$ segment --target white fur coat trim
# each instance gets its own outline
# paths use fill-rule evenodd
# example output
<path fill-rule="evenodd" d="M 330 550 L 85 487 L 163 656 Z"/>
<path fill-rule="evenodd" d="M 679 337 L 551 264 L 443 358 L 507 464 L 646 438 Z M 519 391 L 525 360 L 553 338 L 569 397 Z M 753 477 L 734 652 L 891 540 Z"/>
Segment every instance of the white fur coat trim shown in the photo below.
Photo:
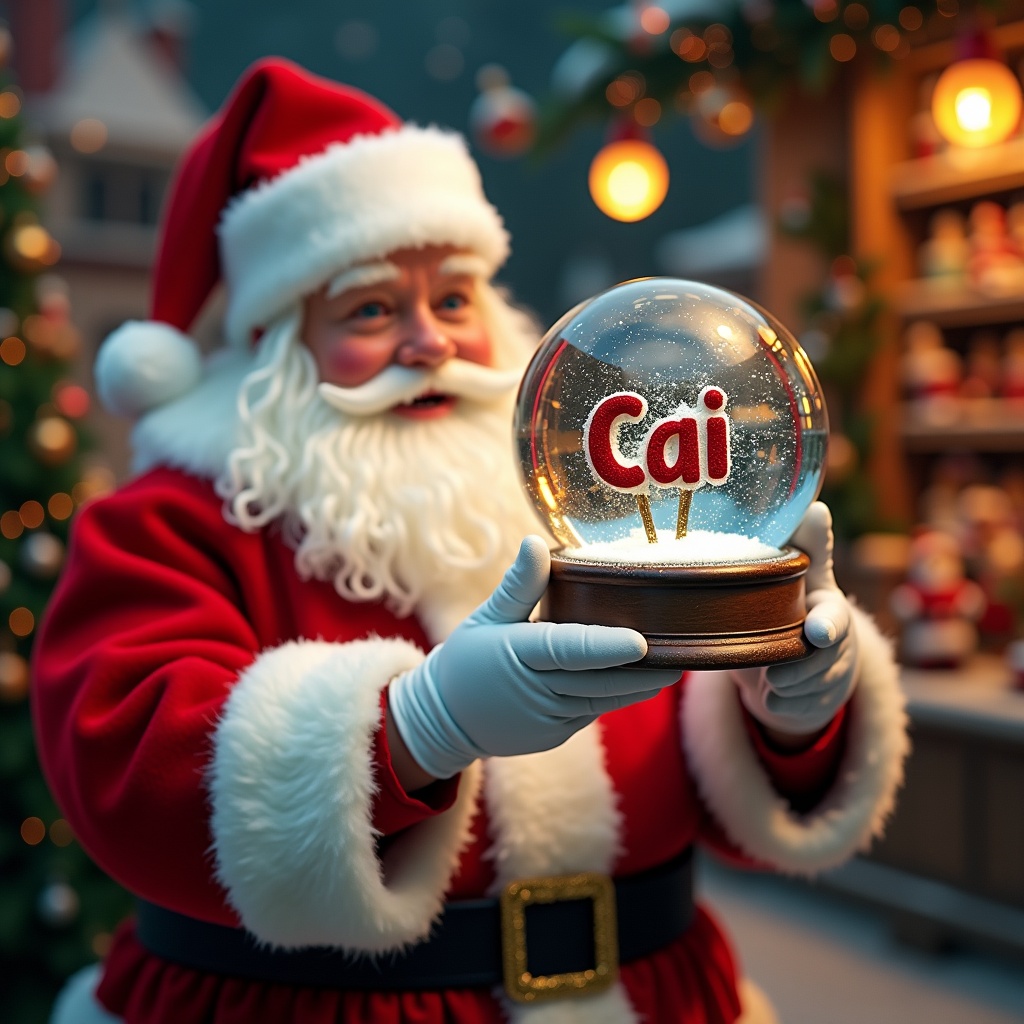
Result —
<path fill-rule="evenodd" d="M 496 875 L 496 892 L 517 878 L 591 871 L 610 874 L 621 851 L 622 814 L 618 807 L 618 798 L 606 767 L 599 723 L 593 723 L 553 750 L 517 757 L 492 759 L 485 764 L 484 793 L 489 814 L 493 841 L 489 856 L 493 858 Z M 506 1013 L 513 1024 L 640 1024 L 620 982 L 611 989 L 593 996 L 532 1006 L 516 1003 L 503 997 Z"/>
<path fill-rule="evenodd" d="M 398 949 L 425 937 L 440 911 L 463 846 L 467 843 L 479 785 L 479 771 L 464 772 L 455 806 L 409 830 L 390 845 L 382 863 L 377 857 L 371 814 L 375 790 L 371 758 L 373 737 L 378 726 L 380 691 L 393 676 L 416 665 L 424 655 L 405 640 L 375 638 L 341 644 L 320 641 L 290 642 L 262 653 L 233 686 L 214 736 L 214 754 L 208 778 L 212 802 L 211 822 L 217 877 L 246 928 L 264 942 L 279 947 L 334 945 L 370 952 Z"/>
<path fill-rule="evenodd" d="M 856 608 L 852 609 L 861 651 L 861 675 L 851 701 L 847 748 L 835 784 L 819 805 L 806 815 L 797 815 L 773 788 L 747 737 L 736 689 L 727 672 L 692 673 L 682 706 L 684 745 L 701 794 L 730 837 L 744 852 L 786 873 L 810 874 L 839 865 L 880 835 L 895 802 L 896 793 L 903 780 L 903 764 L 909 749 L 903 696 L 890 645 L 867 614 Z"/>
<path fill-rule="evenodd" d="M 221 255 L 229 302 L 224 320 L 229 343 L 248 346 L 253 328 L 264 326 L 285 308 L 355 263 L 378 259 L 399 249 L 448 244 L 480 255 L 492 273 L 506 260 L 510 244 L 499 213 L 485 198 L 479 172 L 461 136 L 435 127 L 406 126 L 378 134 L 362 135 L 311 156 L 271 180 L 240 194 L 224 212 L 219 230 Z"/>

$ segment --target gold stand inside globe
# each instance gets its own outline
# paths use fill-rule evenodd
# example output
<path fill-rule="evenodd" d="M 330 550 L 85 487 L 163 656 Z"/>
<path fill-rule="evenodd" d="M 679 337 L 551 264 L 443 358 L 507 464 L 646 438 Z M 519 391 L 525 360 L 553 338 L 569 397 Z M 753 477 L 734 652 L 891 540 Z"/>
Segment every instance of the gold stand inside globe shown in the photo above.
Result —
<path fill-rule="evenodd" d="M 807 555 L 793 548 L 785 548 L 779 558 L 733 564 L 695 565 L 627 565 L 580 561 L 553 553 L 550 583 L 541 604 L 541 617 L 549 621 L 624 626 L 639 630 L 648 640 L 648 654 L 631 668 L 710 668 L 758 666 L 797 660 L 811 652 L 802 632 L 805 615 L 805 575 L 810 561 Z"/>

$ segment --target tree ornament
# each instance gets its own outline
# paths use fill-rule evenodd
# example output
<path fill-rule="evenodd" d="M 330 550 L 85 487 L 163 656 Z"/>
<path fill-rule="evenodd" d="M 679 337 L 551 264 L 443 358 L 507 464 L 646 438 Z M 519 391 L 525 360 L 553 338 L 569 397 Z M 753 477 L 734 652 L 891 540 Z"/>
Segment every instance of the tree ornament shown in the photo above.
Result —
<path fill-rule="evenodd" d="M 54 265 L 60 257 L 60 246 L 44 227 L 37 223 L 32 218 L 15 225 L 4 239 L 4 252 L 8 261 L 15 270 L 24 273 L 37 273 Z"/>
<path fill-rule="evenodd" d="M 64 559 L 64 546 L 61 540 L 49 532 L 41 531 L 30 534 L 22 544 L 20 553 L 23 566 L 30 574 L 39 579 L 54 579 L 58 574 Z"/>
<path fill-rule="evenodd" d="M 56 179 L 58 171 L 58 165 L 50 151 L 44 146 L 26 147 L 27 160 L 26 169 L 21 181 L 32 195 L 40 195 L 48 191 Z"/>
<path fill-rule="evenodd" d="M 37 910 L 41 919 L 51 928 L 63 928 L 73 923 L 79 913 L 80 905 L 80 898 L 76 890 L 65 881 L 55 881 L 48 884 L 39 895 L 37 903 Z"/>
<path fill-rule="evenodd" d="M 46 466 L 54 467 L 63 464 L 73 455 L 77 447 L 77 437 L 75 431 L 65 418 L 57 415 L 48 415 L 36 421 L 29 432 L 29 447 L 36 458 Z"/>
<path fill-rule="evenodd" d="M 487 154 L 501 158 L 511 158 L 521 155 L 529 149 L 535 138 L 537 121 L 536 104 L 527 93 L 511 86 L 507 73 L 499 65 L 486 65 L 477 76 L 477 83 L 480 93 L 470 109 L 469 121 L 474 140 Z"/>
<path fill-rule="evenodd" d="M 0 337 L 6 337 L 15 334 L 18 329 L 20 321 L 17 315 L 14 311 L 6 307 L 0 307 Z"/>
<path fill-rule="evenodd" d="M 75 504 L 80 505 L 86 502 L 110 493 L 116 485 L 116 479 L 112 470 L 107 466 L 100 464 L 94 464 L 86 468 L 80 481 L 72 488 L 72 496 Z"/>
<path fill-rule="evenodd" d="M 30 674 L 28 662 L 19 654 L 9 651 L 0 652 L 0 701 L 13 704 L 21 702 L 27 695 L 29 690 Z"/>
<path fill-rule="evenodd" d="M 826 301 L 828 308 L 843 314 L 853 312 L 861 306 L 866 296 L 866 289 L 863 281 L 856 272 L 856 264 L 850 257 L 842 256 L 833 262 L 830 278 L 826 291 Z"/>
<path fill-rule="evenodd" d="M 80 419 L 88 413 L 91 405 L 91 400 L 87 391 L 81 385 L 68 381 L 62 381 L 55 386 L 53 392 L 54 401 L 60 413 L 69 419 Z"/>
<path fill-rule="evenodd" d="M 701 141 L 714 148 L 722 148 L 734 145 L 750 130 L 754 122 L 754 112 L 752 102 L 736 87 L 718 84 L 698 92 L 693 105 L 693 120 L 694 132 Z"/>
<path fill-rule="evenodd" d="M 729 664 L 763 664 L 803 656 L 801 580 L 807 558 L 783 547 L 819 490 L 826 455 L 827 417 L 821 392 L 807 357 L 781 323 L 735 294 L 696 282 L 657 277 L 620 284 L 573 309 L 548 332 L 523 378 L 514 423 L 524 482 L 545 525 L 562 546 L 555 559 L 545 612 L 550 619 L 634 626 L 649 637 L 648 665 Z M 754 627 L 737 611 L 745 599 L 747 609 L 760 604 L 765 618 Z M 758 599 L 769 578 L 783 606 Z"/>
<path fill-rule="evenodd" d="M 669 172 L 667 163 L 662 155 L 635 122 L 631 119 L 619 123 L 613 131 L 611 139 L 596 155 L 590 166 L 588 180 L 591 195 L 598 208 L 609 217 L 626 222 L 634 222 L 646 218 L 661 206 L 669 188 Z"/>
<path fill-rule="evenodd" d="M 55 295 L 41 311 L 26 318 L 23 325 L 24 336 L 32 345 L 37 355 L 57 361 L 66 361 L 76 357 L 81 345 L 81 337 L 77 329 L 67 316 L 66 304 Z"/>

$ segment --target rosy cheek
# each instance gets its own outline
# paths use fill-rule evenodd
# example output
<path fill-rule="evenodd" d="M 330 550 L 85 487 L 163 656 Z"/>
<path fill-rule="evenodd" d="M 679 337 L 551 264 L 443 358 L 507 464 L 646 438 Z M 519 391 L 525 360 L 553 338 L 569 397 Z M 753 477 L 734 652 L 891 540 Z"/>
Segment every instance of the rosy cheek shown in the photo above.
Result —
<path fill-rule="evenodd" d="M 333 343 L 325 347 L 318 362 L 322 379 L 343 386 L 355 386 L 366 382 L 382 370 L 388 364 L 387 354 L 381 351 L 375 346 L 346 341 Z"/>
<path fill-rule="evenodd" d="M 459 347 L 460 358 L 483 365 L 493 365 L 494 346 L 488 334 L 483 328 L 479 328 L 470 336 L 463 340 Z"/>

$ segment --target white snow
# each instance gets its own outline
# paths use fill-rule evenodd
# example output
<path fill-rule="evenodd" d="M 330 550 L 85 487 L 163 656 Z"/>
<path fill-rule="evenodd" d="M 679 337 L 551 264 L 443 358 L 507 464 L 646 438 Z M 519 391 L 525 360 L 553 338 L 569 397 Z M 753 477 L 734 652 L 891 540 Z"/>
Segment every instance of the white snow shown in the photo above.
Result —
<path fill-rule="evenodd" d="M 575 548 L 565 548 L 559 553 L 573 560 L 631 565 L 673 565 L 730 564 L 779 558 L 782 554 L 779 549 L 744 535 L 703 530 L 691 530 L 685 537 L 677 539 L 673 530 L 658 530 L 658 544 L 649 543 L 642 528 L 636 528 L 626 537 L 615 541 L 594 543 Z"/>

